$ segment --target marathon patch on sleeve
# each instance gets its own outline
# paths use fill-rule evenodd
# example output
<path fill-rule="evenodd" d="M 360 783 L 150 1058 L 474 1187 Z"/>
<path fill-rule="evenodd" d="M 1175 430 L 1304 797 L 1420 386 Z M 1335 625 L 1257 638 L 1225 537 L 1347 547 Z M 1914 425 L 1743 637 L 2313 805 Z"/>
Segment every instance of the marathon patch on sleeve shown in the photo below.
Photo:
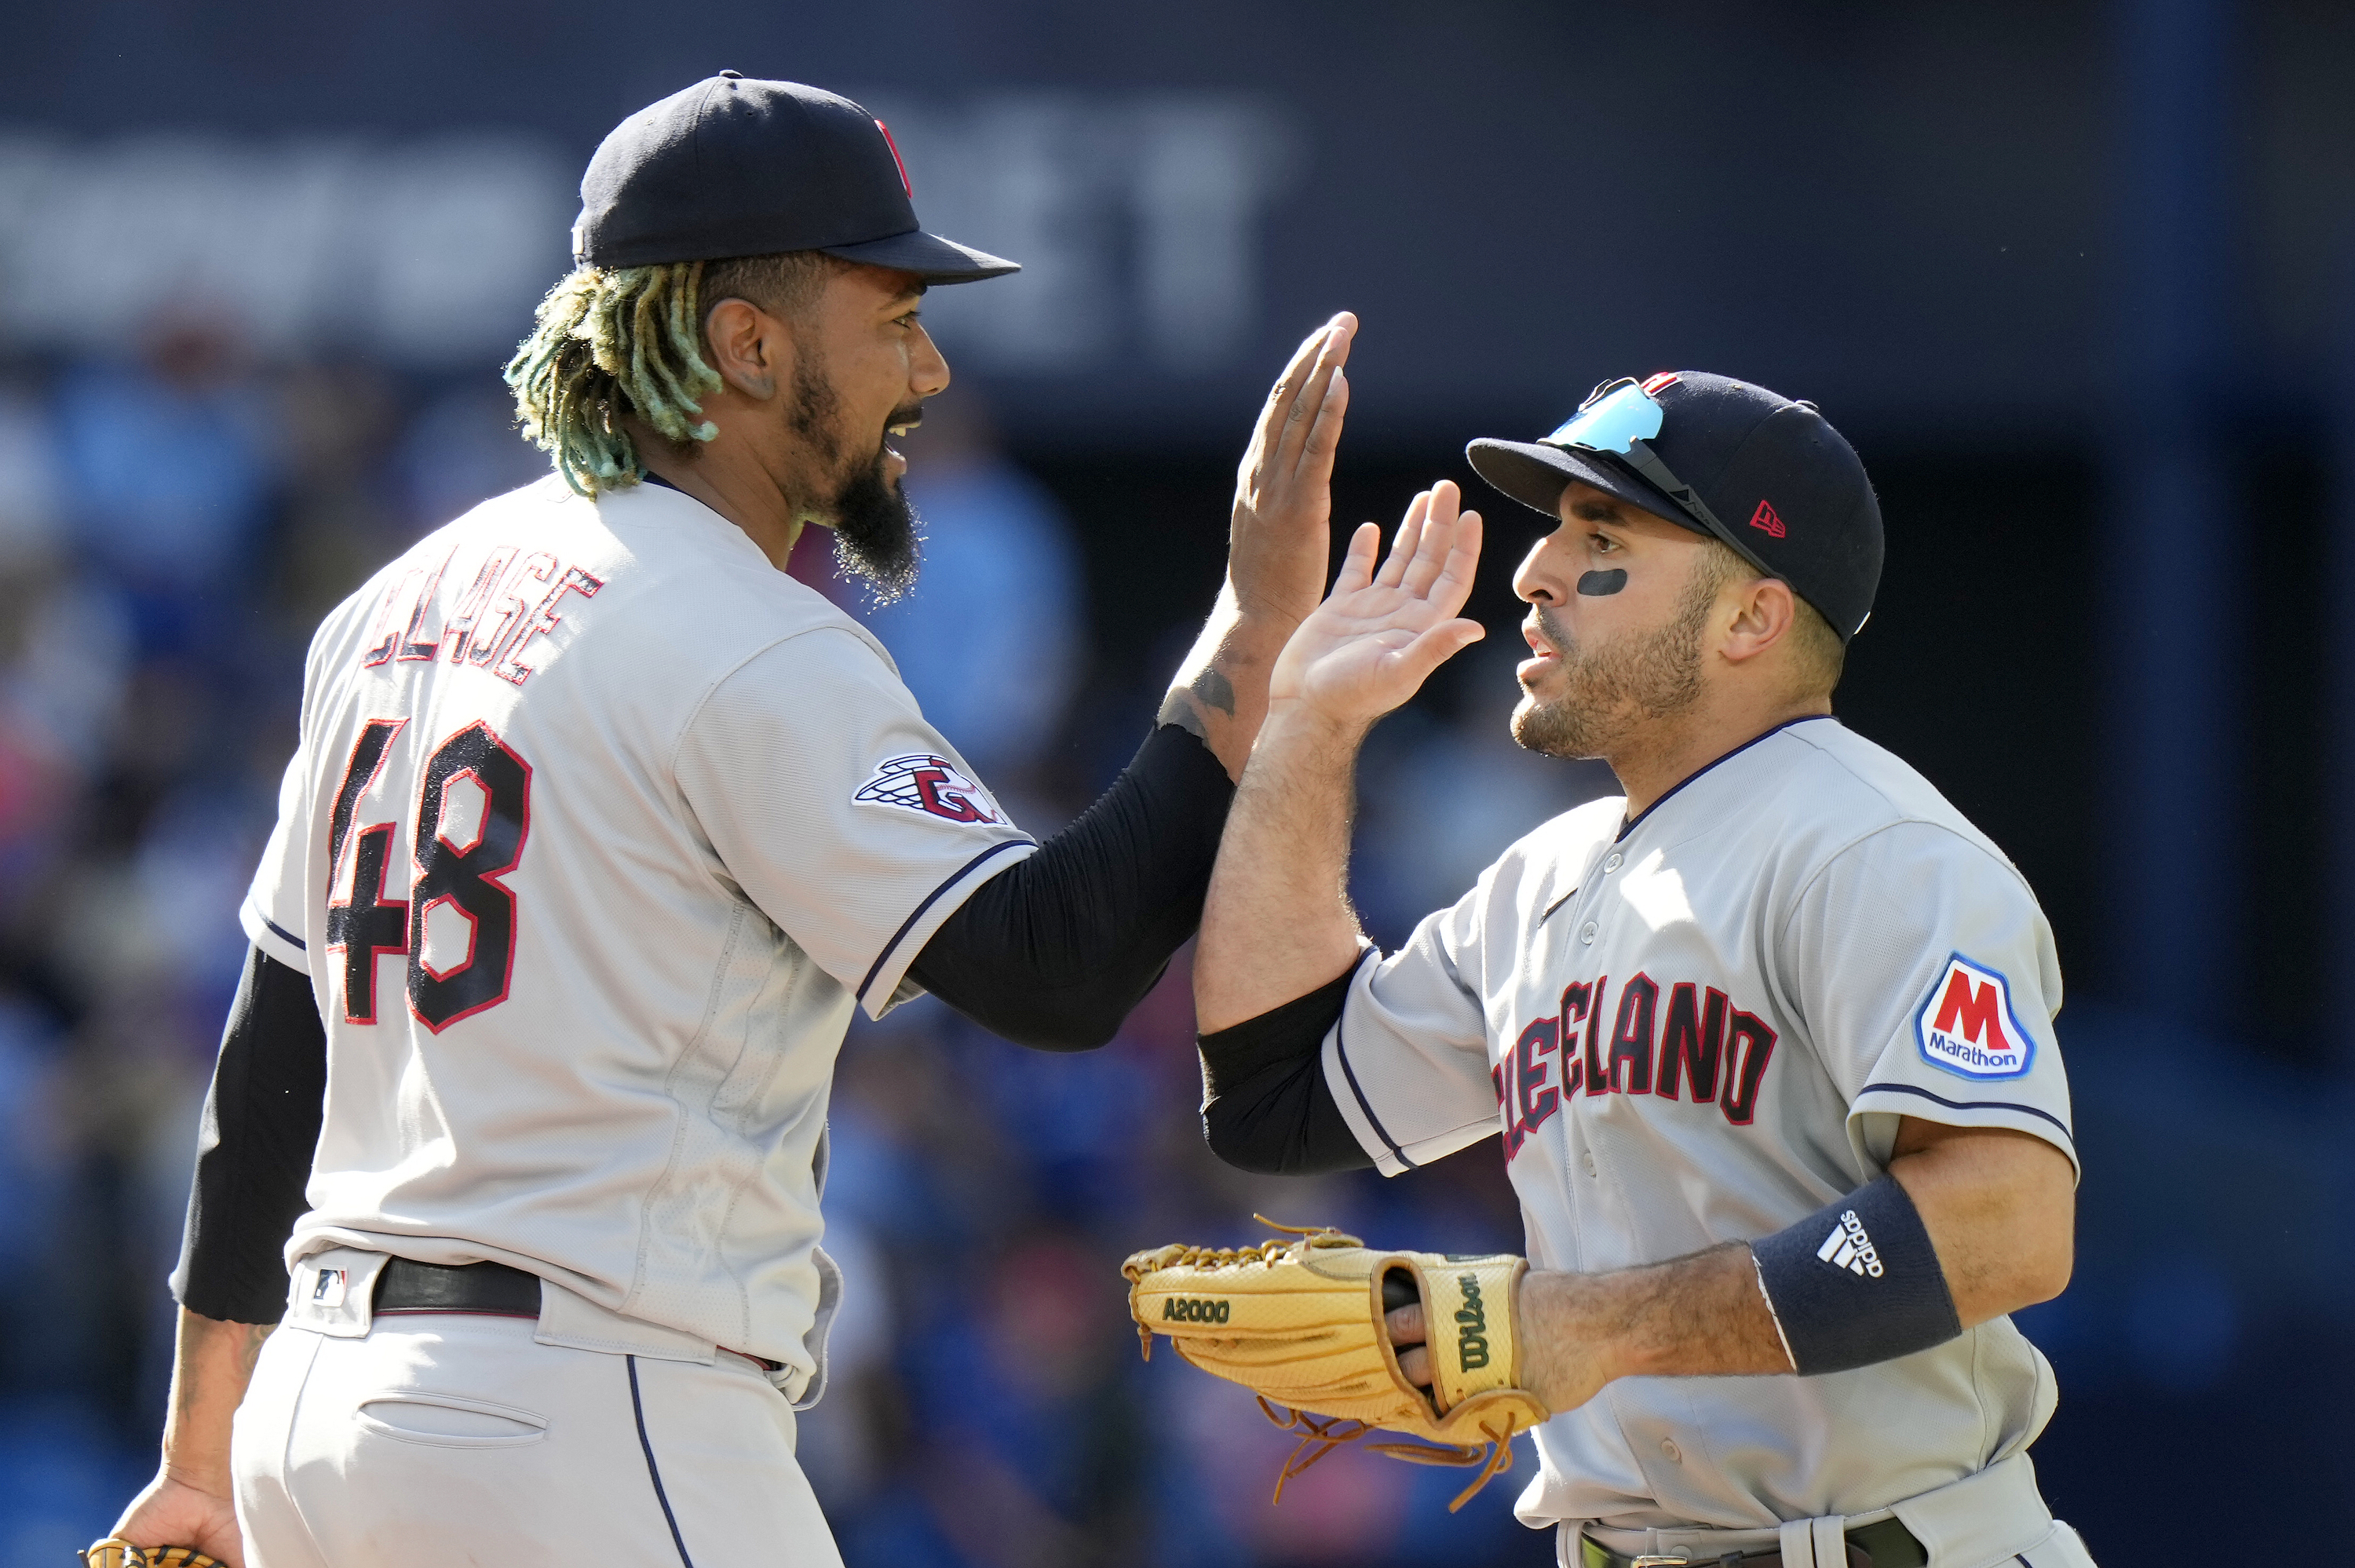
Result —
<path fill-rule="evenodd" d="M 957 823 L 992 824 L 1006 821 L 987 791 L 945 758 L 935 755 L 921 754 L 892 758 L 880 763 L 866 783 L 856 791 L 854 800 L 921 812 Z"/>
<path fill-rule="evenodd" d="M 2016 1078 L 2025 1075 L 2031 1065 L 2035 1043 L 2014 1013 L 2006 977 L 1957 953 L 1951 956 L 1926 997 L 1915 1019 L 1920 1053 L 1928 1064 L 1964 1077 L 1978 1080 Z"/>

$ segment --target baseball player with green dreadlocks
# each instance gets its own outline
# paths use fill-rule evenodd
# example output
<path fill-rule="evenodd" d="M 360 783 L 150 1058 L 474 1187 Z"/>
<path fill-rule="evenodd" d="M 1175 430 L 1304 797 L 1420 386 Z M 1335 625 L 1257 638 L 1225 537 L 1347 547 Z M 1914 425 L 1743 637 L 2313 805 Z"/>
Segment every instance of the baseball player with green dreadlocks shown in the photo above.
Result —
<path fill-rule="evenodd" d="M 210 1094 L 176 1292 L 182 1330 L 161 1473 L 123 1515 L 100 1561 L 188 1547 L 241 1568 L 342 1568 L 478 1562 L 839 1562 L 794 1455 L 794 1417 L 824 1391 L 829 1322 L 860 1299 L 820 1246 L 828 1085 L 848 1020 L 928 991 L 1006 1038 L 1044 1049 L 1103 1044 L 1195 927 L 1229 800 L 1265 708 L 1268 669 L 1323 585 L 1329 472 L 1346 401 L 1347 316 L 1313 334 L 1276 384 L 1240 474 L 1227 585 L 1135 761 L 1085 817 L 1041 843 L 1023 833 L 921 711 L 873 636 L 782 569 L 805 524 L 832 528 L 843 560 L 888 595 L 911 580 L 918 535 L 889 434 L 914 425 L 950 372 L 918 318 L 926 288 L 999 276 L 1015 265 L 922 232 L 889 131 L 853 102 L 810 88 L 721 74 L 631 117 L 604 142 L 584 177 L 575 258 L 508 370 L 524 427 L 558 472 L 474 509 L 390 563 L 325 620 L 308 652 L 299 741 L 241 922 L 253 945 Z"/>

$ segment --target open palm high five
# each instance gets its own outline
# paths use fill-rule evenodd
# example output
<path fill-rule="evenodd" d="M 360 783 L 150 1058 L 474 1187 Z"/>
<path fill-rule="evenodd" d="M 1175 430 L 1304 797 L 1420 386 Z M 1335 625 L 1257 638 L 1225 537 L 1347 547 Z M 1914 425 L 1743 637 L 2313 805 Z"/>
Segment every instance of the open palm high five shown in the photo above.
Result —
<path fill-rule="evenodd" d="M 1478 623 L 1458 617 L 1470 590 L 1480 544 L 1481 520 L 1477 512 L 1460 512 L 1458 487 L 1444 480 L 1412 500 L 1388 554 L 1376 567 L 1380 531 L 1369 522 L 1358 529 L 1332 591 L 1291 636 L 1271 676 L 1271 717 L 1293 709 L 1292 716 L 1362 728 L 1409 699 L 1438 664 L 1485 635 Z"/>
<path fill-rule="evenodd" d="M 1239 786 L 1208 896 L 1220 919 L 1205 921 L 1197 975 L 1217 975 L 1216 988 L 1197 985 L 1197 1008 L 1205 1033 L 1248 1019 L 1298 995 L 1298 976 L 1337 977 L 1356 961 L 1362 937 L 1343 893 L 1352 810 L 1350 769 L 1358 745 L 1374 720 L 1408 700 L 1436 666 L 1484 635 L 1479 624 L 1460 617 L 1477 562 L 1482 524 L 1477 513 L 1461 512 L 1457 486 L 1443 481 L 1414 499 L 1380 566 L 1380 531 L 1370 523 L 1358 529 L 1331 593 L 1293 632 L 1271 673 L 1268 715 Z"/>

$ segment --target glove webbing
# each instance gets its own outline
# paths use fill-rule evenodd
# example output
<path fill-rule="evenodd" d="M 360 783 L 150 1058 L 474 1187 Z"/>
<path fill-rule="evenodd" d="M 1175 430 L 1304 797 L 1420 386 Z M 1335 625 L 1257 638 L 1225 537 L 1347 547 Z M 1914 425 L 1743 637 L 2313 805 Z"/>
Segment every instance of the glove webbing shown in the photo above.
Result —
<path fill-rule="evenodd" d="M 1248 1260 L 1272 1266 L 1280 1261 L 1292 1244 L 1273 1238 L 1253 1246 L 1240 1248 L 1221 1248 L 1188 1245 L 1163 1259 L 1155 1266 L 1167 1267 L 1184 1266 L 1211 1267 L 1230 1266 Z M 1270 1228 L 1307 1238 L 1309 1245 L 1363 1246 L 1363 1242 L 1331 1226 L 1296 1227 L 1279 1224 L 1255 1213 L 1252 1219 Z M 1137 1325 L 1143 1360 L 1150 1362 L 1154 1336 L 1152 1329 L 1140 1321 Z"/>
<path fill-rule="evenodd" d="M 1263 1395 L 1255 1395 L 1263 1414 L 1283 1432 L 1302 1434 L 1301 1439 L 1281 1469 L 1271 1503 L 1279 1505 L 1284 1484 L 1340 1446 L 1356 1443 L 1382 1429 L 1351 1418 L 1318 1416 L 1307 1412 L 1276 1405 Z M 1513 1466 L 1509 1423 L 1501 1433 L 1486 1425 L 1479 1429 L 1490 1439 L 1486 1445 L 1434 1445 L 1390 1441 L 1364 1443 L 1365 1449 L 1408 1462 L 1460 1467 L 1481 1466 L 1481 1474 L 1449 1504 L 1449 1512 L 1456 1512 L 1497 1476 Z"/>

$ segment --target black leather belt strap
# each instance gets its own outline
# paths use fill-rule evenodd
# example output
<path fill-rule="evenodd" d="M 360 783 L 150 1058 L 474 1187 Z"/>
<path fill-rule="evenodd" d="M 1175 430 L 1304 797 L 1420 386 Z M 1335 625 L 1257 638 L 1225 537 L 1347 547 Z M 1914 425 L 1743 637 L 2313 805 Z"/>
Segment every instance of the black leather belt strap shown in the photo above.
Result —
<path fill-rule="evenodd" d="M 440 1312 L 520 1317 L 537 1319 L 540 1313 L 541 1282 L 538 1276 L 498 1263 L 486 1261 L 461 1266 L 434 1266 L 396 1256 L 389 1258 L 377 1280 L 373 1308 L 375 1314 Z"/>
<path fill-rule="evenodd" d="M 392 1256 L 378 1276 L 373 1302 L 374 1314 L 452 1313 L 538 1319 L 541 1309 L 541 1281 L 538 1276 L 492 1261 L 456 1266 L 431 1265 Z M 778 1362 L 746 1352 L 730 1351 L 772 1373 L 781 1370 Z"/>
<path fill-rule="evenodd" d="M 1849 1568 L 1927 1568 L 1926 1551 L 1902 1522 L 1894 1517 L 1845 1532 Z M 1634 1568 L 1639 1562 L 1648 1565 L 1676 1563 L 1680 1556 L 1694 1568 L 1781 1568 L 1783 1558 L 1778 1549 L 1722 1554 L 1716 1557 L 1687 1553 L 1667 1553 L 1639 1558 L 1619 1553 L 1582 1534 L 1580 1541 L 1580 1568 Z"/>

